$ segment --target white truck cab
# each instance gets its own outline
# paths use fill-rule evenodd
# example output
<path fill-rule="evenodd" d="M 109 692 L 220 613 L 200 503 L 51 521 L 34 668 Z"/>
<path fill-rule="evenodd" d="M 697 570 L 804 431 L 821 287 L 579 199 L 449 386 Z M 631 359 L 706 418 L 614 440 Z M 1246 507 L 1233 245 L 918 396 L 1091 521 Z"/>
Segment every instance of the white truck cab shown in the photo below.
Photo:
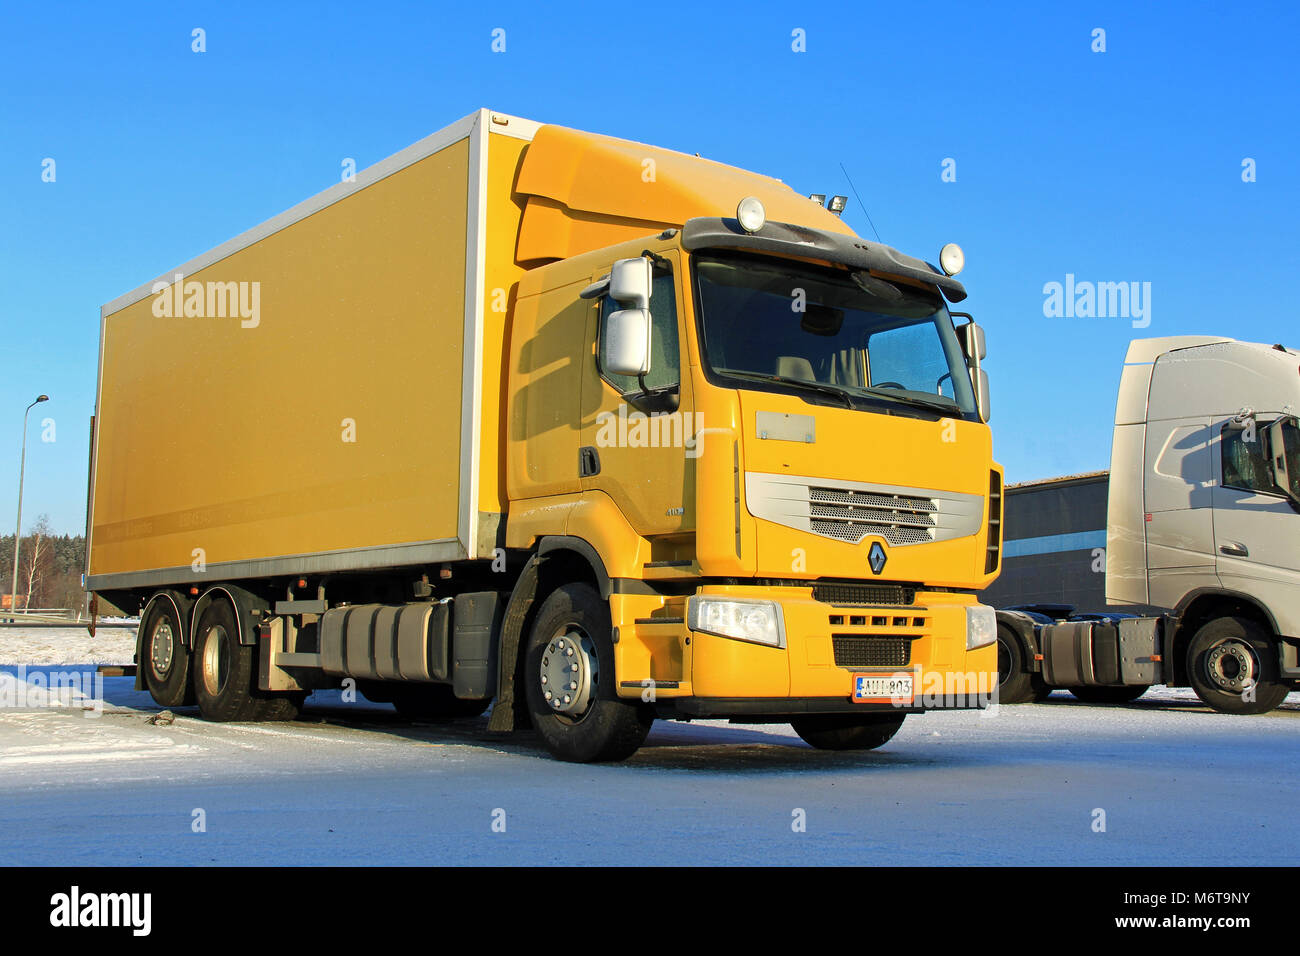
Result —
<path fill-rule="evenodd" d="M 1065 686 L 1086 701 L 1131 701 L 1148 685 L 1190 686 L 1207 705 L 1224 713 L 1262 713 L 1274 709 L 1300 682 L 1300 509 L 1300 352 L 1282 347 L 1207 336 L 1179 336 L 1130 342 L 1117 399 L 1107 510 L 1106 595 L 1110 605 L 1145 605 L 1169 611 L 1160 617 L 1120 618 L 1113 622 L 1049 624 L 1032 633 L 1013 613 L 998 612 L 1000 627 L 1018 637 L 1038 690 Z"/>

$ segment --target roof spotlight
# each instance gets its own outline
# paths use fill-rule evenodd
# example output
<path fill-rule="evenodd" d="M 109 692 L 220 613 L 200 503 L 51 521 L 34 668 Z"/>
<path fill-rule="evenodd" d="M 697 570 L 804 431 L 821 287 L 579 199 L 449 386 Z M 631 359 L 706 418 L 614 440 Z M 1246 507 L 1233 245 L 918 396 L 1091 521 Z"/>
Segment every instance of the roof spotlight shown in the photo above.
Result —
<path fill-rule="evenodd" d="M 940 266 L 947 275 L 954 276 L 961 272 L 964 266 L 964 254 L 961 248 L 955 243 L 948 243 L 942 247 L 939 259 Z"/>
<path fill-rule="evenodd" d="M 738 205 L 736 215 L 740 225 L 747 233 L 755 233 L 762 229 L 765 222 L 765 210 L 760 200 L 752 195 L 742 199 Z"/>
<path fill-rule="evenodd" d="M 814 193 L 809 196 L 811 200 L 819 205 L 825 205 L 826 199 L 826 194 L 818 194 Z"/>
<path fill-rule="evenodd" d="M 837 215 L 841 215 L 845 208 L 847 203 L 847 196 L 836 195 L 831 198 L 827 206 L 828 210 Z"/>

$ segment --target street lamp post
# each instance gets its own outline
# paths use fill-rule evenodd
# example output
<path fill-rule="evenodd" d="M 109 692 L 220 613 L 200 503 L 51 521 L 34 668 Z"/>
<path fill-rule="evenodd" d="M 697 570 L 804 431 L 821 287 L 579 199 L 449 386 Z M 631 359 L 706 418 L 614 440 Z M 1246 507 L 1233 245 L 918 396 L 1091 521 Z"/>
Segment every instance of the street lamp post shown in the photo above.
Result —
<path fill-rule="evenodd" d="M 48 395 L 41 394 L 25 409 L 20 462 L 20 472 L 18 488 L 18 508 L 14 547 L 13 582 L 11 596 L 12 611 L 16 614 L 18 597 L 17 592 L 19 564 L 19 550 L 21 534 L 22 497 L 25 466 L 25 446 L 28 414 L 35 405 L 49 400 Z"/>

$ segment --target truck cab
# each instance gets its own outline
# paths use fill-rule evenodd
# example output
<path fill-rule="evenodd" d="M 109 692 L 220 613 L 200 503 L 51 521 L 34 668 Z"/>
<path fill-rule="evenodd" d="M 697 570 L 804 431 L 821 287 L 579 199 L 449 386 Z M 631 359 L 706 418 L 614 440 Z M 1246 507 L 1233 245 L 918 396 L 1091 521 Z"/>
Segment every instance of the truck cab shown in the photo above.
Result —
<path fill-rule="evenodd" d="M 1169 661 L 1173 679 L 1188 683 L 1212 706 L 1236 712 L 1272 709 L 1300 676 L 1296 656 L 1300 627 L 1300 484 L 1296 409 L 1300 409 L 1300 355 L 1288 348 L 1215 337 L 1188 336 L 1133 341 L 1126 359 L 1117 406 L 1107 530 L 1107 602 L 1169 607 L 1176 622 Z"/>
<path fill-rule="evenodd" d="M 1164 611 L 1090 622 L 1078 619 L 1037 626 L 1016 611 L 999 611 L 999 645 L 1008 649 L 1001 672 L 1022 699 L 1040 699 L 1053 688 L 1067 688 L 1085 702 L 1117 703 L 1135 699 L 1150 685 L 1191 686 L 1205 704 L 1223 713 L 1256 714 L 1273 710 L 1300 682 L 1300 441 L 1295 410 L 1300 407 L 1300 355 L 1293 349 L 1209 336 L 1180 336 L 1132 341 L 1128 349 L 1117 400 L 1108 490 L 1105 571 L 1107 604 Z"/>
<path fill-rule="evenodd" d="M 612 662 L 620 700 L 652 705 L 656 716 L 791 721 L 805 738 L 824 742 L 896 730 L 905 714 L 943 706 L 981 706 L 996 680 L 990 612 L 973 597 L 998 571 L 1001 472 L 992 462 L 982 331 L 971 322 L 957 327 L 946 303 L 966 295 L 955 279 L 919 260 L 845 234 L 766 220 L 762 202 L 747 196 L 733 217 L 692 217 L 678 228 L 541 266 L 520 280 L 508 360 L 507 547 L 594 553 L 613 622 Z M 572 733 L 571 709 L 589 705 L 595 691 L 554 703 L 556 738 Z M 542 685 L 526 663 L 518 678 L 536 693 Z M 952 686 L 969 682 L 969 702 L 953 704 Z M 581 673 L 599 669 L 599 654 L 592 652 Z"/>

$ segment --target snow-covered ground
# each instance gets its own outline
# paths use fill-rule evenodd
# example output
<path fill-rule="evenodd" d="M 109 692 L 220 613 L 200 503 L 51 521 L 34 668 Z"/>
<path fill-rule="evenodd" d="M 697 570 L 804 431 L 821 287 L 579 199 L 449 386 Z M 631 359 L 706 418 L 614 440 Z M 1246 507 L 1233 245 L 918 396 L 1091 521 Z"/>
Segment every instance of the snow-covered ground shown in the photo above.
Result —
<path fill-rule="evenodd" d="M 61 628 L 12 626 L 0 628 L 0 665 L 89 664 L 129 664 L 133 661 L 136 627 L 100 626 L 94 638 L 90 637 L 85 626 Z"/>
<path fill-rule="evenodd" d="M 909 718 L 895 740 L 876 753 L 840 754 L 812 751 L 784 725 L 734 726 L 723 722 L 657 723 L 645 748 L 623 765 L 585 766 L 554 762 L 533 735 L 489 735 L 483 719 L 448 725 L 403 722 L 387 705 L 344 702 L 338 692 L 316 694 L 295 724 L 209 724 L 182 708 L 171 725 L 148 722 L 161 710 L 127 678 L 104 678 L 100 714 L 75 693 L 53 708 L 37 695 L 18 696 L 17 668 L 9 666 L 0 681 L 0 771 L 0 864 L 588 864 L 1138 864 L 1296 864 L 1300 855 L 1300 694 L 1271 715 L 1243 718 L 1210 713 L 1187 691 L 1153 690 L 1129 707 L 1088 706 L 1061 692 L 1042 705 L 1000 706 L 995 717 L 959 711 Z M 124 631 L 126 657 L 105 650 L 107 664 L 130 661 L 130 631 Z"/>

